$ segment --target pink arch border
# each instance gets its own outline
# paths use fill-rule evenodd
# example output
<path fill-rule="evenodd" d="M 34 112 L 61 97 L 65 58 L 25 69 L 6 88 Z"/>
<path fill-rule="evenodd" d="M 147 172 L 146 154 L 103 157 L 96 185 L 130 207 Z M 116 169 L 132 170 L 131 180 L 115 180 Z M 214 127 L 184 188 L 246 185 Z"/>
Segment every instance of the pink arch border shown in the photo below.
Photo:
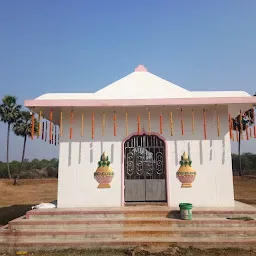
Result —
<path fill-rule="evenodd" d="M 165 156 L 166 166 L 166 182 L 167 200 L 167 204 L 169 208 L 170 206 L 170 198 L 169 194 L 170 190 L 169 170 L 168 159 L 168 144 L 166 139 L 158 133 L 154 132 L 150 132 L 143 131 L 141 132 L 142 133 L 134 132 L 130 134 L 122 140 L 122 149 L 121 174 L 122 183 L 121 184 L 121 204 L 123 208 L 125 206 L 124 189 L 125 185 L 124 164 L 124 143 L 128 140 L 133 136 L 138 135 L 154 135 L 158 137 L 164 142 L 165 146 L 165 150 L 166 158 Z"/>

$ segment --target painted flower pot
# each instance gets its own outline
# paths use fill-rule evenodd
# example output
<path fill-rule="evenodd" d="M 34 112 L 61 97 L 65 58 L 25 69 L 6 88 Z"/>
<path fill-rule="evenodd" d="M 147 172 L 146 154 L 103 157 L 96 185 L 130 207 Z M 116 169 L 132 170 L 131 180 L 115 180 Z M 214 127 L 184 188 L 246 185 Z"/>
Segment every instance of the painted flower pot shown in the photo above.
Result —
<path fill-rule="evenodd" d="M 196 171 L 191 167 L 192 161 L 191 161 L 189 156 L 184 152 L 183 156 L 181 158 L 180 165 L 181 165 L 179 169 L 176 174 L 176 176 L 182 184 L 181 187 L 184 188 L 191 188 L 192 186 L 192 184 L 195 179 L 196 175 Z"/>
<path fill-rule="evenodd" d="M 110 184 L 112 181 L 114 174 L 114 173 L 111 167 L 109 167 L 110 163 L 107 156 L 106 156 L 105 152 L 104 152 L 101 157 L 100 161 L 98 163 L 98 167 L 95 173 L 94 172 L 94 177 L 98 183 L 99 183 L 98 188 L 111 188 Z"/>

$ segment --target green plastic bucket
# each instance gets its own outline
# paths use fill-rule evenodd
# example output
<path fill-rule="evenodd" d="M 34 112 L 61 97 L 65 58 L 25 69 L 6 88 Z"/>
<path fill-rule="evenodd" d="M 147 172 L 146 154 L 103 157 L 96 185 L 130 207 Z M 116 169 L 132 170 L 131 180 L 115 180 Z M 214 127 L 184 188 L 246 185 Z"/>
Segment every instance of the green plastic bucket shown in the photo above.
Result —
<path fill-rule="evenodd" d="M 183 220 L 192 220 L 192 206 L 193 208 L 192 204 L 188 203 L 181 203 L 179 204 L 180 212 L 180 218 Z"/>

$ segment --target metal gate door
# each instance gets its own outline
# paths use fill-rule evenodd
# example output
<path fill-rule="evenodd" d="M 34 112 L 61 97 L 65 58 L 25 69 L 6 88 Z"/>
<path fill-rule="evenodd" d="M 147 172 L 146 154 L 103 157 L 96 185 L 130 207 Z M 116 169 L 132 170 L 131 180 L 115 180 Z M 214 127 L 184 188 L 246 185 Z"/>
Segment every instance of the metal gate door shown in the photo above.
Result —
<path fill-rule="evenodd" d="M 155 135 L 135 135 L 128 139 L 124 144 L 124 153 L 125 189 L 125 202 L 142 202 L 165 201 L 167 200 L 166 191 L 166 180 L 165 149 L 165 142 Z"/>

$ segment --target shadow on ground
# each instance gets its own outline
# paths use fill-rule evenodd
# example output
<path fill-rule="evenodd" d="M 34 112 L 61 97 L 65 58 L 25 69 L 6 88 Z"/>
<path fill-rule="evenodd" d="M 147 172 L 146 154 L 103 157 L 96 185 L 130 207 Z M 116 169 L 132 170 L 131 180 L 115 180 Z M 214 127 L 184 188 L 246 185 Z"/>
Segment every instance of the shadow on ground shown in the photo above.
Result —
<path fill-rule="evenodd" d="M 26 214 L 27 211 L 31 210 L 33 205 L 11 205 L 13 206 L 4 207 L 0 208 L 0 226 L 2 226 L 8 224 L 8 222 L 12 220 L 22 216 Z M 57 201 L 54 201 L 50 203 L 57 205 Z"/>
<path fill-rule="evenodd" d="M 21 216 L 25 215 L 27 211 L 31 210 L 31 207 L 34 205 L 11 205 L 13 206 L 4 207 L 0 208 L 0 225 L 4 225 L 8 224 L 8 222 L 12 220 Z"/>

